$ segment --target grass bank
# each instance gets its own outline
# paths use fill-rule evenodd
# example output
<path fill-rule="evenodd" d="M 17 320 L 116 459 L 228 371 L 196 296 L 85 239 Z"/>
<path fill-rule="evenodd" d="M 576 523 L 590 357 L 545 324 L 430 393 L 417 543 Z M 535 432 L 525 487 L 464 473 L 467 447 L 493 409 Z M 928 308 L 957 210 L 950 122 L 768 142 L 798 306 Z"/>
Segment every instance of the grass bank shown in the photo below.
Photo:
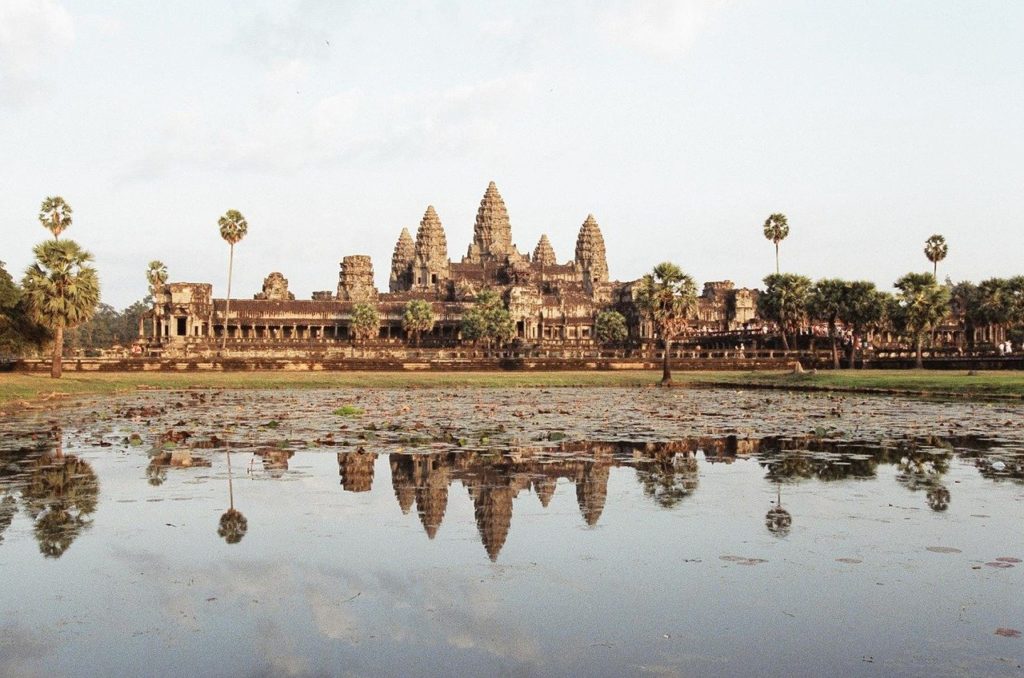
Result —
<path fill-rule="evenodd" d="M 467 387 L 634 387 L 655 385 L 660 378 L 660 371 L 586 371 L 582 372 L 205 372 L 179 373 L 66 373 L 59 381 L 40 374 L 0 373 L 0 405 L 72 395 L 123 393 L 139 389 L 224 388 L 281 389 L 285 388 L 398 387 L 431 388 Z M 682 386 L 717 386 L 849 391 L 1024 398 L 1024 372 L 985 372 L 969 377 L 965 372 L 910 370 L 880 370 L 844 371 L 801 374 L 775 371 L 745 372 L 674 372 L 675 383 Z"/>

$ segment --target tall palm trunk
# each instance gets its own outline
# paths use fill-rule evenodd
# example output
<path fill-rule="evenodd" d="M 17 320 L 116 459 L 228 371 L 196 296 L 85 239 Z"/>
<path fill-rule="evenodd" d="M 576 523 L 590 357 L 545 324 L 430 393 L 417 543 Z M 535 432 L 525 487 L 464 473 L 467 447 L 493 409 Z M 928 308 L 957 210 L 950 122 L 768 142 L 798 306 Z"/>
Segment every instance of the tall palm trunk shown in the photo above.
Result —
<path fill-rule="evenodd" d="M 919 335 L 916 340 L 916 354 L 915 367 L 919 369 L 923 369 L 923 336 Z"/>
<path fill-rule="evenodd" d="M 776 274 L 778 275 L 780 274 L 779 255 L 779 244 L 777 241 L 773 244 L 775 245 L 776 263 Z"/>
<path fill-rule="evenodd" d="M 856 361 L 857 347 L 857 335 L 855 331 L 851 339 L 850 354 L 849 358 L 848 367 L 851 370 L 855 368 Z"/>
<path fill-rule="evenodd" d="M 783 351 L 789 351 L 790 347 L 785 329 L 786 328 L 780 327 L 780 332 L 782 340 L 783 346 Z"/>
<path fill-rule="evenodd" d="M 55 329 L 54 341 L 51 364 L 51 378 L 57 379 L 62 377 L 62 356 L 64 340 L 64 327 L 61 325 Z"/>
<path fill-rule="evenodd" d="M 664 340 L 665 348 L 663 359 L 663 376 L 660 384 L 663 386 L 670 386 L 672 383 L 670 364 L 671 340 L 667 339 Z"/>
<path fill-rule="evenodd" d="M 231 243 L 229 249 L 229 274 L 227 292 L 227 297 L 225 307 L 225 311 L 224 326 L 222 338 L 222 351 L 226 346 L 226 341 L 228 336 L 229 326 L 229 314 L 231 295 L 231 291 L 233 267 L 233 243 Z"/>
<path fill-rule="evenodd" d="M 229 491 L 229 510 L 234 510 L 233 499 L 233 493 L 232 472 L 231 465 L 230 448 L 226 448 L 227 467 Z"/>

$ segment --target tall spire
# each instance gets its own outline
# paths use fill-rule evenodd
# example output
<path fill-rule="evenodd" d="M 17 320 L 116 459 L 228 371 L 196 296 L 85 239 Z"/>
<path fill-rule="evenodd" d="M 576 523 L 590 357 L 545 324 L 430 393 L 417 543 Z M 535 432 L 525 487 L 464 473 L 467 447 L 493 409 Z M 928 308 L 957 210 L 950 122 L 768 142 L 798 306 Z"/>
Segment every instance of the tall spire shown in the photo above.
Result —
<path fill-rule="evenodd" d="M 604 240 L 599 227 L 593 215 L 589 214 L 581 228 L 577 240 L 575 262 L 584 274 L 583 283 L 589 287 L 596 283 L 603 283 L 608 282 L 608 270 Z"/>
<path fill-rule="evenodd" d="M 510 222 L 507 209 L 495 183 L 491 180 L 480 203 L 474 227 L 474 238 L 467 254 L 467 260 L 474 263 L 489 260 L 503 260 L 516 253 L 512 243 Z"/>
<path fill-rule="evenodd" d="M 395 247 L 392 259 L 391 273 L 389 281 L 389 292 L 397 292 L 410 289 L 412 281 L 412 274 L 411 269 L 415 255 L 415 245 L 407 228 L 403 228 Z"/>
<path fill-rule="evenodd" d="M 449 264 L 446 238 L 442 224 L 433 206 L 429 205 L 420 224 L 417 234 L 414 250 L 413 272 L 413 285 L 423 287 L 430 287 L 445 281 L 448 276 Z"/>
<path fill-rule="evenodd" d="M 428 205 L 419 227 L 414 248 L 414 256 L 425 260 L 432 259 L 447 259 L 447 244 L 444 229 L 433 205 Z"/>
<path fill-rule="evenodd" d="M 533 253 L 533 261 L 544 266 L 548 266 L 556 264 L 556 257 L 552 246 L 546 234 L 543 234 L 540 239 Z"/>

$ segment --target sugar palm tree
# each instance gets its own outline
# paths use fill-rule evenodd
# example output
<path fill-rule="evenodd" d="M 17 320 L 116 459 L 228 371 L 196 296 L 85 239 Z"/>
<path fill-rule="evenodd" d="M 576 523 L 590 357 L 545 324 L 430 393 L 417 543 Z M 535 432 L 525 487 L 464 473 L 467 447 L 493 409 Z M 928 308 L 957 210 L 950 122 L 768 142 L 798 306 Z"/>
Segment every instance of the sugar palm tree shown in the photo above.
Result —
<path fill-rule="evenodd" d="M 239 211 L 231 209 L 218 219 L 221 237 L 230 245 L 227 296 L 225 307 L 224 324 L 222 339 L 222 348 L 225 347 L 228 334 L 232 276 L 233 270 L 233 251 L 235 244 L 242 240 L 247 233 L 248 227 L 247 221 Z"/>
<path fill-rule="evenodd" d="M 764 236 L 775 245 L 776 259 L 776 274 L 780 274 L 779 257 L 779 243 L 787 237 L 789 233 L 789 228 L 787 219 L 785 215 L 781 213 L 773 213 L 768 217 L 764 223 L 763 230 Z"/>
<path fill-rule="evenodd" d="M 846 281 L 839 279 L 823 279 L 816 282 L 812 288 L 809 305 L 810 313 L 815 319 L 827 321 L 832 355 L 833 369 L 840 369 L 837 333 L 837 322 L 843 310 L 848 288 Z"/>
<path fill-rule="evenodd" d="M 669 359 L 673 339 L 689 330 L 689 321 L 696 315 L 698 306 L 696 285 L 692 277 L 685 273 L 676 265 L 670 262 L 662 262 L 641 278 L 636 293 L 636 302 L 642 314 L 652 322 L 664 344 L 663 373 L 661 385 L 668 387 L 672 382 Z"/>
<path fill-rule="evenodd" d="M 166 265 L 158 259 L 150 262 L 146 271 L 146 277 L 149 289 L 150 296 L 155 296 L 158 291 L 168 280 L 168 271 Z"/>
<path fill-rule="evenodd" d="M 60 241 L 55 239 L 38 244 L 33 251 L 37 261 L 26 270 L 22 285 L 31 315 L 35 321 L 53 331 L 54 336 L 51 369 L 51 378 L 60 378 L 62 370 L 62 357 L 65 329 L 74 329 L 92 318 L 99 302 L 100 288 L 96 269 L 90 265 L 93 256 L 71 240 Z"/>
<path fill-rule="evenodd" d="M 894 319 L 899 328 L 914 341 L 917 368 L 923 368 L 922 350 L 924 339 L 939 325 L 949 312 L 950 292 L 947 287 L 938 285 L 934 276 L 924 273 L 908 273 L 894 283 L 898 291 Z"/>
<path fill-rule="evenodd" d="M 45 199 L 42 203 L 40 208 L 39 219 L 40 223 L 52 233 L 57 240 L 60 234 L 70 226 L 72 222 L 72 208 L 61 196 L 52 196 Z"/>
<path fill-rule="evenodd" d="M 938 262 L 944 260 L 948 253 L 948 245 L 945 239 L 942 235 L 936 234 L 929 237 L 925 242 L 924 252 L 929 261 L 933 262 L 933 275 L 937 280 L 937 266 Z"/>
<path fill-rule="evenodd" d="M 424 300 L 415 299 L 410 301 L 406 306 L 403 318 L 403 329 L 414 337 L 416 346 L 419 346 L 423 332 L 429 333 L 434 327 L 435 323 L 435 317 L 431 304 Z"/>

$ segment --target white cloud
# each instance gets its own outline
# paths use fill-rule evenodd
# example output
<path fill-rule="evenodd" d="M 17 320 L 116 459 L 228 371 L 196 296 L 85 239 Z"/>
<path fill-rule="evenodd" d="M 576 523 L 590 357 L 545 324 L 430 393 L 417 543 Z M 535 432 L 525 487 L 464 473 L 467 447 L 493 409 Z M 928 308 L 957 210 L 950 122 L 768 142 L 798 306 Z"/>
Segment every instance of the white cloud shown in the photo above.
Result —
<path fill-rule="evenodd" d="M 40 92 L 45 79 L 43 75 L 47 66 L 73 44 L 75 35 L 72 17 L 65 8 L 51 0 L 0 0 L 0 105 L 15 105 Z"/>
<path fill-rule="evenodd" d="M 726 4 L 725 0 L 628 0 L 616 4 L 600 14 L 598 24 L 600 31 L 612 42 L 660 57 L 676 58 L 686 53 L 704 31 L 711 20 Z"/>

